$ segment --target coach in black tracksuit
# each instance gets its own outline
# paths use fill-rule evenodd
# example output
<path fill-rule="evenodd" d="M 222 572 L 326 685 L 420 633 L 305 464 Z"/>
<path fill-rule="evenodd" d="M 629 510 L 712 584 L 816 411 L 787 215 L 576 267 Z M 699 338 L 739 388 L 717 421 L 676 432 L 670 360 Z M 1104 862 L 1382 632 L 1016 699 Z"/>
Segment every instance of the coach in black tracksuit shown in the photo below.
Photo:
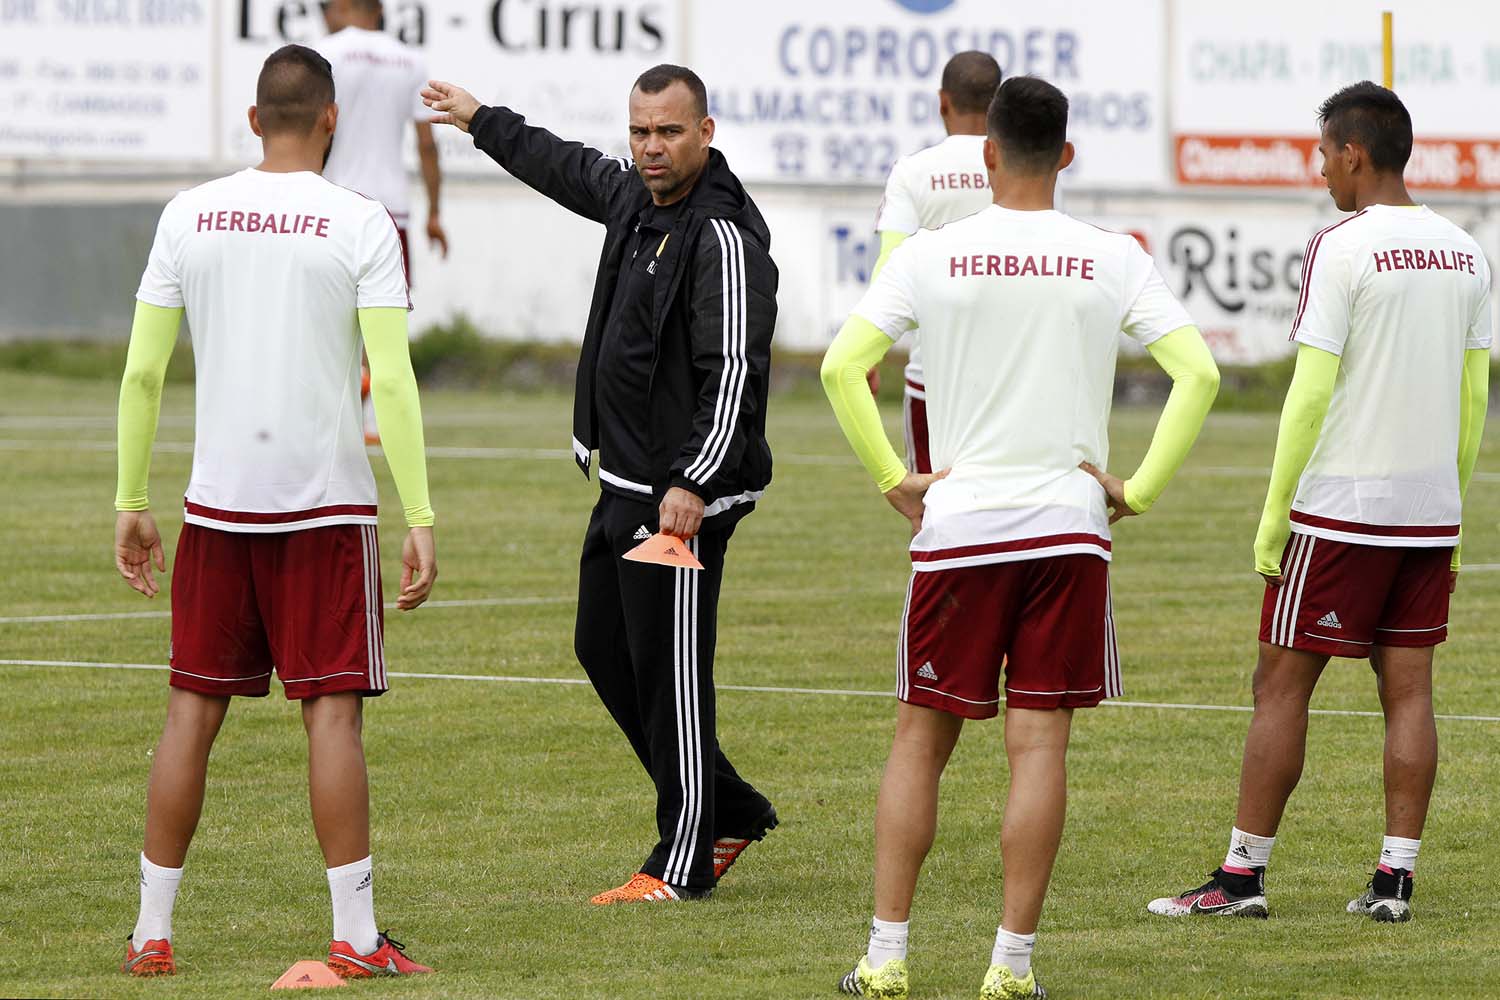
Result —
<path fill-rule="evenodd" d="M 659 841 L 640 871 L 667 883 L 679 898 L 704 894 L 715 885 L 715 839 L 758 840 L 776 823 L 771 803 L 738 775 L 716 743 L 713 674 L 717 607 L 727 545 L 737 521 L 752 510 L 771 478 L 771 454 L 765 438 L 765 414 L 777 279 L 765 221 L 722 155 L 708 145 L 714 133 L 701 80 L 682 67 L 660 66 L 642 75 L 631 92 L 631 163 L 531 126 L 509 108 L 479 106 L 469 94 L 447 85 L 426 93 L 430 105 L 473 134 L 474 144 L 522 181 L 561 205 L 607 227 L 577 374 L 573 424 L 574 455 L 586 476 L 596 447 L 602 491 L 587 528 L 581 560 L 575 648 L 579 661 L 656 784 Z M 704 567 L 702 572 L 627 561 L 621 557 L 658 529 L 685 539 Z"/>

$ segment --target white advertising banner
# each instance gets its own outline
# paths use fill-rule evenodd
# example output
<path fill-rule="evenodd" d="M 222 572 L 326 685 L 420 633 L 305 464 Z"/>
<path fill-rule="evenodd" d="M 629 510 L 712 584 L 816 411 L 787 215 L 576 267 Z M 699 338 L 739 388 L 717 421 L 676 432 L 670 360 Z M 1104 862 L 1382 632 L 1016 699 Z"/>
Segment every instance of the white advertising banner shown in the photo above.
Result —
<path fill-rule="evenodd" d="M 214 42 L 212 0 L 123 0 L 92 2 L 78 0 L 0 0 L 0 157 L 140 161 L 206 161 L 212 157 L 213 71 Z"/>
<path fill-rule="evenodd" d="M 693 9 L 691 57 L 706 81 L 721 146 L 740 175 L 748 180 L 829 183 L 882 183 L 895 159 L 943 138 L 937 92 L 943 65 L 956 52 L 977 48 L 994 54 L 1006 75 L 1037 74 L 1057 84 L 1071 98 L 1070 133 L 1079 150 L 1068 175 L 1070 183 L 1107 187 L 1154 187 L 1165 183 L 1162 62 L 1165 15 L 1162 0 L 1057 0 L 1047 5 L 991 0 L 762 0 L 752 6 L 700 2 Z"/>
<path fill-rule="evenodd" d="M 1484 112 L 1500 104 L 1500 3 L 1432 3 L 1425 0 L 1322 0 L 1264 0 L 1248 5 L 1177 3 L 1173 23 L 1173 119 L 1176 180 L 1186 185 L 1321 186 L 1316 110 L 1322 101 L 1346 83 L 1382 79 L 1381 8 L 1394 11 L 1394 86 L 1413 116 L 1416 143 L 1406 177 L 1411 186 L 1451 190 L 1500 190 L 1500 118 Z"/>
<path fill-rule="evenodd" d="M 683 59 L 679 34 L 679 0 L 618 0 L 580 5 L 533 0 L 386 0 L 386 30 L 422 53 L 430 76 L 463 86 L 485 103 L 504 104 L 567 139 L 575 139 L 619 154 L 627 150 L 628 93 L 635 78 L 650 65 Z M 255 81 L 263 59 L 276 48 L 291 41 L 314 46 L 326 33 L 318 4 L 307 0 L 234 0 L 235 15 L 226 28 L 221 126 L 224 155 L 233 162 L 247 162 L 258 154 L 258 143 L 246 124 L 246 109 L 254 102 Z M 445 126 L 436 130 L 446 171 L 487 173 L 498 168 L 461 133 Z"/>

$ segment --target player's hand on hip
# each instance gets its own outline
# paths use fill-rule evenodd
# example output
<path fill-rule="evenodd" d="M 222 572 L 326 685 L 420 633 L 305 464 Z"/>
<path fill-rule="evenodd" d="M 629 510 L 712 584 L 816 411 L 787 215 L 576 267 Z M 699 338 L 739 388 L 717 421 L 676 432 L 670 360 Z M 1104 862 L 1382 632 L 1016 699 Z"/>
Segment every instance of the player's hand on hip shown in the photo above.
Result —
<path fill-rule="evenodd" d="M 160 535 L 152 515 L 147 511 L 122 511 L 117 514 L 115 537 L 115 564 L 121 575 L 132 588 L 150 599 L 161 590 L 152 572 L 153 563 L 157 571 L 165 572 L 165 557 Z"/>
<path fill-rule="evenodd" d="M 925 496 L 933 484 L 949 475 L 950 469 L 945 469 L 938 472 L 925 474 L 909 472 L 899 484 L 883 494 L 891 506 L 908 519 L 913 538 L 921 528 L 925 510 Z"/>
<path fill-rule="evenodd" d="M 1086 461 L 1079 464 L 1079 468 L 1095 478 L 1105 490 L 1107 504 L 1110 514 L 1108 523 L 1112 525 L 1124 517 L 1138 516 L 1138 512 L 1131 507 L 1125 497 L 1125 485 L 1123 480 L 1104 471 Z"/>
<path fill-rule="evenodd" d="M 678 487 L 673 487 L 667 491 L 659 507 L 659 532 L 687 540 L 698 534 L 704 515 L 704 504 L 702 499 L 691 491 Z"/>
<path fill-rule="evenodd" d="M 428 598 L 438 573 L 433 530 L 431 526 L 415 526 L 410 528 L 402 547 L 402 569 L 399 594 L 396 602 L 399 610 L 410 611 L 424 603 Z"/>
<path fill-rule="evenodd" d="M 866 380 L 872 395 L 873 396 L 878 394 L 881 384 L 880 372 L 878 367 L 871 367 L 866 374 Z"/>
<path fill-rule="evenodd" d="M 472 119 L 480 106 L 476 98 L 466 90 L 450 83 L 433 80 L 421 92 L 424 104 L 440 114 L 432 119 L 432 124 L 450 124 L 467 133 Z"/>
<path fill-rule="evenodd" d="M 426 225 L 426 230 L 430 245 L 437 247 L 440 251 L 443 259 L 448 257 L 448 243 L 445 230 L 436 216 L 429 216 Z"/>

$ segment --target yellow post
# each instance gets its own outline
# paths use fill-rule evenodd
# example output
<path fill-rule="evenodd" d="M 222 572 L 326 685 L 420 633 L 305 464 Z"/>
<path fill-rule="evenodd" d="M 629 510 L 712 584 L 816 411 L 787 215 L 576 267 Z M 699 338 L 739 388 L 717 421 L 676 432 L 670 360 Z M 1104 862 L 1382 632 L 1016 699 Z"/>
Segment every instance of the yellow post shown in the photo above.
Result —
<path fill-rule="evenodd" d="M 1382 16 L 1382 47 L 1383 69 L 1383 85 L 1388 89 L 1393 89 L 1394 81 L 1393 30 L 1393 16 L 1391 11 L 1383 11 Z"/>

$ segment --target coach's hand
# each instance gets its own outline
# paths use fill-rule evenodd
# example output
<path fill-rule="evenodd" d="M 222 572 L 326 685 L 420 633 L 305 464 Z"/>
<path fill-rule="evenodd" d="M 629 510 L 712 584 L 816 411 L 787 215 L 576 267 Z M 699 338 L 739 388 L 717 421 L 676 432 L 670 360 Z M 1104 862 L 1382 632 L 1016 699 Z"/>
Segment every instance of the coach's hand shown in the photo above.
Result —
<path fill-rule="evenodd" d="M 433 80 L 420 92 L 426 107 L 441 113 L 430 121 L 434 124 L 452 124 L 467 134 L 470 123 L 480 104 L 474 96 L 458 86 L 445 82 Z"/>
<path fill-rule="evenodd" d="M 667 491 L 659 507 L 659 531 L 688 541 L 698 533 L 704 516 L 704 504 L 702 498 L 688 490 L 678 487 L 673 487 Z"/>
<path fill-rule="evenodd" d="M 927 474 L 909 472 L 897 486 L 883 494 L 891 506 L 908 519 L 913 538 L 921 528 L 925 509 L 925 495 L 934 483 L 946 477 L 951 470 L 945 469 L 939 472 Z"/>
<path fill-rule="evenodd" d="M 399 595 L 396 603 L 399 610 L 410 611 L 421 605 L 428 599 L 438 573 L 435 552 L 435 542 L 432 526 L 416 526 L 410 528 L 402 549 L 402 570 Z"/>
<path fill-rule="evenodd" d="M 1125 499 L 1125 481 L 1100 469 L 1088 462 L 1080 462 L 1079 467 L 1098 481 L 1105 491 L 1107 503 L 1110 512 L 1109 523 L 1112 525 L 1124 517 L 1137 516 L 1139 512 L 1135 511 Z"/>
<path fill-rule="evenodd" d="M 161 590 L 153 575 L 152 568 L 153 562 L 157 570 L 165 572 L 164 550 L 159 532 L 152 516 L 148 511 L 120 511 L 117 516 L 115 536 L 115 560 L 118 571 L 132 588 L 149 598 L 153 597 Z"/>

